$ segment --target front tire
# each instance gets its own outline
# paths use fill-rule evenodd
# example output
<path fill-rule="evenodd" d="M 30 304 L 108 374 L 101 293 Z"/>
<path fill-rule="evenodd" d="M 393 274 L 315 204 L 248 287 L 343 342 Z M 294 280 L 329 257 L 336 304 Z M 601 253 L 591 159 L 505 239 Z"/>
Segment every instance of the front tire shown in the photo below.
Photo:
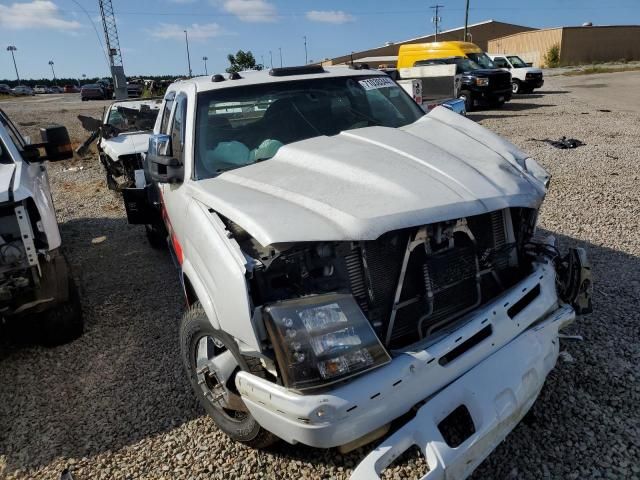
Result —
<path fill-rule="evenodd" d="M 80 300 L 77 288 L 73 280 L 69 277 L 68 292 L 68 297 L 67 301 L 42 314 L 41 325 L 41 333 L 40 344 L 47 346 L 56 346 L 71 342 L 82 335 L 83 331 L 83 321 Z"/>
<path fill-rule="evenodd" d="M 211 371 L 212 360 L 223 355 L 231 355 L 235 358 L 240 355 L 233 339 L 223 331 L 217 330 L 213 327 L 200 303 L 195 303 L 183 315 L 180 330 L 180 348 L 183 365 L 191 383 L 193 390 L 201 405 L 219 428 L 232 439 L 254 448 L 265 448 L 278 441 L 278 437 L 261 427 L 246 408 L 235 388 L 235 372 L 245 370 L 264 377 L 264 371 L 258 359 L 244 357 L 239 361 L 245 365 L 237 365 L 232 376 L 224 382 L 218 382 L 218 375 Z"/>
<path fill-rule="evenodd" d="M 517 94 L 522 93 L 522 85 L 520 81 L 518 80 L 513 80 L 512 83 L 512 92 L 513 94 Z"/>
<path fill-rule="evenodd" d="M 145 224 L 145 230 L 147 238 L 151 247 L 157 250 L 161 250 L 167 247 L 167 236 L 168 234 L 164 225 L 162 224 Z"/>
<path fill-rule="evenodd" d="M 465 108 L 467 112 L 471 112 L 472 111 L 474 106 L 474 102 L 472 98 L 472 95 L 470 91 L 461 91 L 458 98 L 464 100 L 465 104 Z"/>

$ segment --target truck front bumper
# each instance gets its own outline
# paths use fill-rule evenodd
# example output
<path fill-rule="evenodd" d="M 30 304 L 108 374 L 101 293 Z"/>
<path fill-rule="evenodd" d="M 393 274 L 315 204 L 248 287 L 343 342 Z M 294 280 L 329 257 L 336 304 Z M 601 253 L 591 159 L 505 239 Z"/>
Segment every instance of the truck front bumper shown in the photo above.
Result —
<path fill-rule="evenodd" d="M 558 329 L 574 318 L 573 310 L 566 306 L 557 310 L 543 322 L 520 336 L 432 397 L 418 411 L 415 417 L 383 442 L 362 461 L 352 475 L 351 480 L 364 480 L 379 479 L 382 471 L 402 453 L 415 445 L 420 449 L 426 460 L 428 470 L 421 480 L 446 479 L 465 479 L 480 464 L 515 427 L 532 406 L 540 391 L 548 374 L 556 362 L 559 350 Z M 462 405 L 466 407 L 473 422 L 474 432 L 454 449 L 446 443 L 438 425 L 454 410 Z"/>
<path fill-rule="evenodd" d="M 249 411 L 261 426 L 292 444 L 299 443 L 321 448 L 341 446 L 362 438 L 408 412 L 417 404 L 436 395 L 444 395 L 452 406 L 445 416 L 459 405 L 454 405 L 454 398 L 444 393 L 458 379 L 479 366 L 513 342 L 528 344 L 524 339 L 532 339 L 528 353 L 515 353 L 510 349 L 500 357 L 507 366 L 519 358 L 533 364 L 557 349 L 555 345 L 558 329 L 572 321 L 576 315 L 571 307 L 560 307 L 556 291 L 556 277 L 554 267 L 547 263 L 539 263 L 528 277 L 492 301 L 477 309 L 449 331 L 442 332 L 439 337 L 408 351 L 396 354 L 390 363 L 345 383 L 315 394 L 301 394 L 246 372 L 240 372 L 236 377 L 236 385 Z M 541 386 L 548 370 L 540 369 L 536 371 L 535 384 Z M 553 355 L 544 365 L 550 369 L 555 361 Z M 494 377 L 501 378 L 500 369 Z M 541 329 L 532 325 L 545 325 Z"/>

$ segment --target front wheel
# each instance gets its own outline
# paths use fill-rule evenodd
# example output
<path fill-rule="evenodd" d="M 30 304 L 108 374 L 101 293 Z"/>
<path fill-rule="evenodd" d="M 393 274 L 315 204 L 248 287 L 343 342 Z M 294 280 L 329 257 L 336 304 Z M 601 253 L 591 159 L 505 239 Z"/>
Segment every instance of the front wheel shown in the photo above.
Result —
<path fill-rule="evenodd" d="M 512 93 L 514 94 L 518 94 L 522 92 L 522 86 L 520 81 L 518 80 L 513 80 L 512 83 Z"/>
<path fill-rule="evenodd" d="M 78 291 L 74 281 L 69 277 L 68 292 L 68 297 L 67 301 L 58 305 L 41 315 L 41 335 L 40 342 L 46 346 L 54 346 L 67 343 L 81 336 L 83 332 L 83 321 L 80 300 Z"/>
<path fill-rule="evenodd" d="M 468 112 L 472 111 L 474 106 L 474 102 L 472 98 L 471 92 L 467 91 L 461 91 L 458 98 L 464 101 L 465 103 L 465 108 L 467 112 Z"/>
<path fill-rule="evenodd" d="M 211 416 L 218 427 L 233 440 L 243 443 L 253 448 L 265 448 L 277 441 L 278 437 L 260 426 L 248 410 L 235 386 L 235 375 L 242 369 L 263 377 L 265 373 L 258 359 L 241 356 L 233 339 L 223 331 L 215 329 L 209 321 L 203 308 L 199 303 L 195 303 L 185 313 L 182 319 L 180 330 L 180 346 L 183 365 L 188 376 L 195 394 L 203 408 Z"/>
<path fill-rule="evenodd" d="M 146 224 L 145 227 L 146 236 L 149 243 L 153 249 L 159 250 L 163 249 L 167 247 L 167 236 L 168 234 L 164 225 L 164 224 L 159 223 L 157 224 Z"/>

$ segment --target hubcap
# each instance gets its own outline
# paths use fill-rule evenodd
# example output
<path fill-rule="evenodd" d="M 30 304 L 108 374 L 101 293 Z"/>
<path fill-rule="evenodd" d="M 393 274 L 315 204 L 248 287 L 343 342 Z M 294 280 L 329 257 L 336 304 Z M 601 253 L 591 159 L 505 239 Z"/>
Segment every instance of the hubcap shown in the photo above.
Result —
<path fill-rule="evenodd" d="M 513 82 L 512 85 L 512 92 L 514 93 L 518 93 L 519 89 L 519 85 L 515 82 Z"/>
<path fill-rule="evenodd" d="M 215 408 L 233 421 L 243 421 L 247 416 L 247 408 L 238 393 L 233 390 L 233 379 L 239 366 L 232 353 L 224 345 L 221 341 L 210 336 L 204 336 L 198 340 L 195 355 L 195 362 L 198 384 L 204 396 L 211 404 Z"/>

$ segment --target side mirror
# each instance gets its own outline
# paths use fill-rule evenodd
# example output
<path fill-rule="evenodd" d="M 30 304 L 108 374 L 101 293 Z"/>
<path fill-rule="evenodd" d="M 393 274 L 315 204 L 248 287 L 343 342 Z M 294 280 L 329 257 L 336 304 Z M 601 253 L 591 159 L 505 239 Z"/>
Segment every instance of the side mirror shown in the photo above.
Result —
<path fill-rule="evenodd" d="M 56 125 L 40 129 L 41 143 L 36 144 L 32 144 L 28 141 L 21 156 L 28 162 L 38 162 L 48 160 L 52 162 L 69 159 L 73 157 L 73 151 L 67 129 L 63 126 Z M 44 148 L 45 152 L 44 157 L 40 152 L 39 148 Z"/>
<path fill-rule="evenodd" d="M 149 175 L 153 181 L 160 183 L 181 183 L 184 179 L 184 165 L 176 158 L 172 154 L 171 136 L 163 134 L 159 134 L 150 136 L 148 149 L 146 157 L 146 165 Z"/>

